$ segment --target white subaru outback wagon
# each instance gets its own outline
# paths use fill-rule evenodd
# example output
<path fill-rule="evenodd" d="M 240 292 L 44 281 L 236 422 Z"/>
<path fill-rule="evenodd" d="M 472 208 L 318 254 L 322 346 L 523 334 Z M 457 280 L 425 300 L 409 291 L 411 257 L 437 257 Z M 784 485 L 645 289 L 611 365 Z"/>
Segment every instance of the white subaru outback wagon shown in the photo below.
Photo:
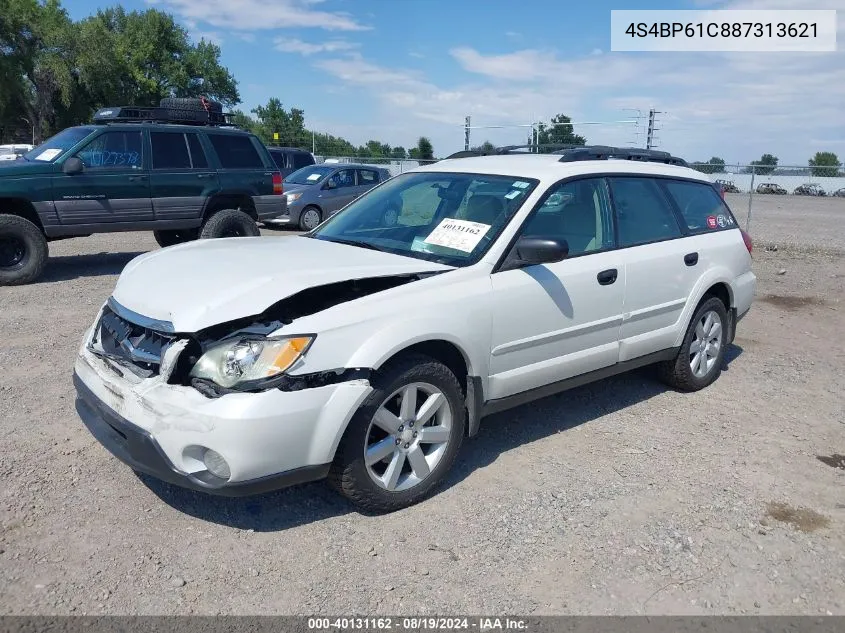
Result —
<path fill-rule="evenodd" d="M 391 511 L 422 500 L 445 476 L 458 457 L 463 438 L 477 434 L 483 416 L 629 369 L 655 363 L 666 383 L 685 392 L 703 389 L 716 380 L 739 321 L 750 308 L 757 283 L 751 267 L 751 243 L 712 183 L 666 152 L 589 147 L 545 155 L 518 153 L 450 158 L 387 180 L 305 235 L 194 241 L 145 254 L 129 262 L 85 337 L 74 367 L 78 414 L 99 442 L 133 469 L 180 486 L 222 495 L 245 495 L 324 478 L 357 505 L 371 511 Z"/>

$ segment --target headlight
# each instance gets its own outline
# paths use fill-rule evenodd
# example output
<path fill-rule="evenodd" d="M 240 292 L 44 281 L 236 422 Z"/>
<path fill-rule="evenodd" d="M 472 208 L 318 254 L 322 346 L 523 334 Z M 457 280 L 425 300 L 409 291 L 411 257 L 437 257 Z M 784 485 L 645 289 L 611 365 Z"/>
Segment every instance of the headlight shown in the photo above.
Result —
<path fill-rule="evenodd" d="M 231 388 L 237 385 L 270 379 L 280 375 L 292 366 L 307 350 L 314 339 L 313 335 L 276 339 L 246 338 L 248 337 L 235 338 L 210 348 L 194 366 L 190 373 L 192 377 L 207 379 L 224 388 Z"/>
<path fill-rule="evenodd" d="M 302 193 L 298 193 L 291 193 L 285 194 L 287 203 L 290 204 L 297 200 L 301 197 Z"/>

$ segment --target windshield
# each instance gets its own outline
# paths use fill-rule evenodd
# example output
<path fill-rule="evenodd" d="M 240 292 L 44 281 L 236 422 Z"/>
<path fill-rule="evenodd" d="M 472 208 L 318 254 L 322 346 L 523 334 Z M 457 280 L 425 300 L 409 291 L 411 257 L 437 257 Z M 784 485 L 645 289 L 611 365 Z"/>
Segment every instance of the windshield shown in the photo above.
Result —
<path fill-rule="evenodd" d="M 318 183 L 322 178 L 334 171 L 337 167 L 313 166 L 308 166 L 293 172 L 284 179 L 284 182 L 291 184 L 309 185 Z"/>
<path fill-rule="evenodd" d="M 81 126 L 83 127 L 74 127 L 63 130 L 24 155 L 25 160 L 36 161 L 53 162 L 68 150 L 92 133 L 97 128 Z"/>
<path fill-rule="evenodd" d="M 482 257 L 537 185 L 537 180 L 503 176 L 460 173 L 412 172 L 395 177 L 367 193 L 307 235 L 317 239 L 345 243 L 454 266 L 466 266 L 474 263 Z"/>

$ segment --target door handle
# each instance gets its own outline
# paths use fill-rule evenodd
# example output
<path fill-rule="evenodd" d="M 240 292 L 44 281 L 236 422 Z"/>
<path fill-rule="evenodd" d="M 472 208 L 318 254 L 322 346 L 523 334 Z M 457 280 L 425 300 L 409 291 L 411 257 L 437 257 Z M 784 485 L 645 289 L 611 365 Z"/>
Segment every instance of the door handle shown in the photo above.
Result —
<path fill-rule="evenodd" d="M 132 176 L 129 176 L 129 181 L 142 181 L 147 179 L 147 175 L 136 175 Z"/>
<path fill-rule="evenodd" d="M 608 285 L 612 284 L 616 281 L 618 274 L 617 269 L 607 269 L 609 270 L 602 271 L 597 274 L 597 280 L 600 285 Z"/>
<path fill-rule="evenodd" d="M 698 261 L 698 257 L 699 257 L 697 252 L 693 252 L 685 255 L 684 257 L 684 261 L 687 266 L 692 266 L 696 265 Z"/>
<path fill-rule="evenodd" d="M 201 173 L 203 174 L 197 174 L 197 178 L 202 179 L 209 178 L 213 176 L 213 174 L 205 173 Z"/>

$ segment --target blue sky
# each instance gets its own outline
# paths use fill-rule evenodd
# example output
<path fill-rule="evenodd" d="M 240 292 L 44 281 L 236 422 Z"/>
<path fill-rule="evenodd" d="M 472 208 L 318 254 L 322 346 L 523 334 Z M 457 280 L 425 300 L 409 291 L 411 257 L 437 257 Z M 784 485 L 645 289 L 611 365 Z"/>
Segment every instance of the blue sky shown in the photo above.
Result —
<path fill-rule="evenodd" d="M 781 164 L 804 164 L 815 151 L 828 150 L 845 157 L 845 38 L 845 7 L 840 0 L 650 0 L 627 6 L 621 2 L 544 0 L 501 1 L 497 0 L 128 0 L 122 3 L 127 9 L 157 8 L 173 13 L 197 40 L 203 36 L 221 45 L 223 62 L 237 78 L 245 111 L 276 96 L 288 107 L 303 108 L 309 127 L 343 136 L 359 145 L 372 138 L 395 145 L 413 146 L 420 134 L 432 138 L 437 156 L 463 149 L 463 117 L 471 114 L 473 125 L 514 127 L 472 130 L 473 145 L 488 139 L 497 144 L 523 143 L 528 131 L 518 126 L 564 113 L 581 123 L 575 129 L 595 143 L 642 144 L 642 127 L 627 122 L 654 107 L 664 113 L 658 116 L 658 146 L 694 161 L 719 155 L 729 162 L 753 160 L 766 151 L 779 156 Z M 631 53 L 610 51 L 610 9 L 621 7 L 647 9 L 744 8 L 839 8 L 837 53 Z M 105 0 L 72 0 L 64 3 L 75 19 L 116 3 Z M 591 126 L 586 122 L 618 122 Z"/>

